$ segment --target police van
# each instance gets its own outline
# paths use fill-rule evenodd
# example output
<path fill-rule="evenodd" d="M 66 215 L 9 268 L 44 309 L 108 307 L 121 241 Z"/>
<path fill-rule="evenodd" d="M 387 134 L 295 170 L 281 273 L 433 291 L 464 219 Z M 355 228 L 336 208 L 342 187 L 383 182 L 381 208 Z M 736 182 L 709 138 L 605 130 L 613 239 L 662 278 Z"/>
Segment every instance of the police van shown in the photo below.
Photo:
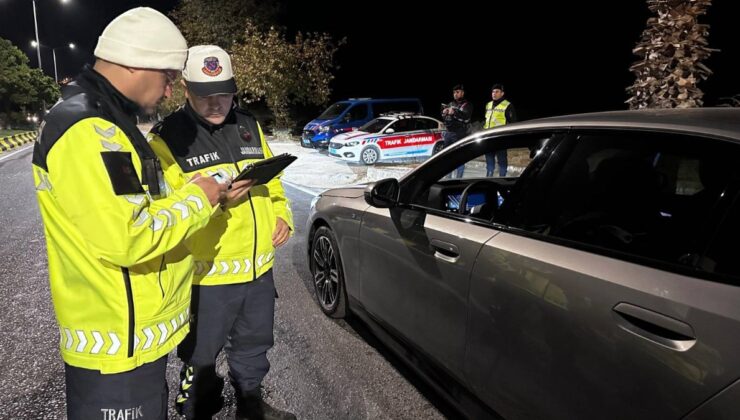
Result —
<path fill-rule="evenodd" d="M 301 143 L 305 147 L 327 147 L 331 138 L 340 133 L 351 131 L 355 128 L 363 125 L 381 115 L 394 112 L 409 112 L 419 114 L 423 114 L 423 108 L 421 102 L 418 98 L 390 98 L 386 99 L 360 98 L 352 98 L 331 104 L 321 115 L 307 124 L 303 129 Z"/>

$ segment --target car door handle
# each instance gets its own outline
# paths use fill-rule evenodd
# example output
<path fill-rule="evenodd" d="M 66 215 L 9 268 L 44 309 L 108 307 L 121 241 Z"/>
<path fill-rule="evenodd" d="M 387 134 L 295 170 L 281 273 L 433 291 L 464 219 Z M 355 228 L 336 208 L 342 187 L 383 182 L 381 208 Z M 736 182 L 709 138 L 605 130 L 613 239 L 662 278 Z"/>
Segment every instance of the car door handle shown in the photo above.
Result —
<path fill-rule="evenodd" d="M 459 250 L 457 246 L 451 243 L 443 241 L 436 239 L 432 239 L 430 242 L 431 247 L 435 252 L 434 254 L 435 258 L 451 263 L 455 263 L 459 258 Z"/>
<path fill-rule="evenodd" d="M 614 306 L 613 310 L 617 317 L 618 325 L 623 329 L 636 335 L 653 342 L 678 351 L 688 351 L 696 342 L 695 334 L 692 327 L 688 324 L 673 318 L 667 316 L 629 303 L 622 302 Z"/>

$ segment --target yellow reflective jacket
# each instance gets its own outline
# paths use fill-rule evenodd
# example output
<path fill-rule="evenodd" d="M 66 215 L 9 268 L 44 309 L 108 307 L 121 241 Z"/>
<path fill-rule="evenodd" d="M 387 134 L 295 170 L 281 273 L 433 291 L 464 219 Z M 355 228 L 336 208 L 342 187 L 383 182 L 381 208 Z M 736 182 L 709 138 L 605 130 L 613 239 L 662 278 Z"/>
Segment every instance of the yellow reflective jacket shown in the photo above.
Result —
<path fill-rule="evenodd" d="M 64 93 L 64 100 L 53 107 L 46 120 L 34 149 L 33 166 L 34 181 L 46 238 L 51 292 L 61 336 L 60 346 L 63 359 L 68 365 L 110 373 L 124 372 L 167 355 L 188 333 L 190 292 L 192 276 L 192 260 L 184 246 L 184 240 L 206 225 L 214 209 L 201 189 L 192 183 L 176 190 L 166 189 L 169 193 L 165 198 L 153 199 L 149 192 L 152 184 L 142 181 L 141 143 L 146 141 L 131 119 L 134 105 L 114 89 L 102 76 L 89 69 Z"/>
<path fill-rule="evenodd" d="M 486 107 L 484 129 L 492 128 L 498 126 L 504 125 L 508 122 L 506 118 L 506 109 L 510 106 L 510 102 L 505 99 L 494 107 L 493 105 L 493 101 L 487 103 Z"/>
<path fill-rule="evenodd" d="M 240 283 L 251 281 L 268 271 L 273 265 L 275 250 L 272 244 L 272 235 L 278 218 L 283 219 L 293 232 L 292 212 L 278 176 L 266 184 L 252 187 L 244 201 L 217 214 L 210 220 L 208 226 L 188 239 L 186 243 L 195 258 L 195 274 L 193 285 L 218 285 Z M 257 121 L 246 111 L 233 109 L 223 124 L 215 127 L 201 119 L 187 103 L 156 126 L 149 135 L 150 146 L 160 158 L 167 182 L 175 188 L 186 184 L 191 177 L 197 173 L 210 176 L 218 173 L 226 177 L 235 177 L 246 164 L 273 156 Z"/>

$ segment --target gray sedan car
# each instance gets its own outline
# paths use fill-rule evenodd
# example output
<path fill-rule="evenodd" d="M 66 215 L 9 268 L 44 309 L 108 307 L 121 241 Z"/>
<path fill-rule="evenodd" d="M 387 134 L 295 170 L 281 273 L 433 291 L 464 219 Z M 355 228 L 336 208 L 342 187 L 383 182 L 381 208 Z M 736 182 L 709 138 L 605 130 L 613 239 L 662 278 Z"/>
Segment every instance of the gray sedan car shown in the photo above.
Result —
<path fill-rule="evenodd" d="M 740 109 L 710 109 L 630 111 L 567 116 L 514 124 L 475 134 L 441 152 L 399 180 L 386 179 L 370 185 L 326 191 L 314 201 L 309 219 L 308 257 L 319 304 L 326 315 L 340 317 L 351 312 L 365 321 L 382 340 L 469 417 L 588 419 L 704 419 L 740 418 L 740 173 Z M 508 158 L 505 176 L 486 177 L 486 155 L 505 152 Z M 465 166 L 462 178 L 452 178 L 459 165 Z"/>

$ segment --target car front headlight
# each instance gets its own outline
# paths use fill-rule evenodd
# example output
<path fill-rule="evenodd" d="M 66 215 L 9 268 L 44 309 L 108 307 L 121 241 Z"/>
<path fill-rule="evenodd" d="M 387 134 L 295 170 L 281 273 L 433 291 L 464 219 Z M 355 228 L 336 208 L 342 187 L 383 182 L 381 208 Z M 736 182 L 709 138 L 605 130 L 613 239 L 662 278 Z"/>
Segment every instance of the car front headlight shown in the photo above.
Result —
<path fill-rule="evenodd" d="M 329 132 L 331 129 L 332 128 L 328 126 L 325 126 L 321 127 L 319 131 L 323 133 Z"/>
<path fill-rule="evenodd" d="M 350 147 L 357 146 L 359 143 L 359 141 L 350 141 L 345 144 L 346 147 Z"/>

